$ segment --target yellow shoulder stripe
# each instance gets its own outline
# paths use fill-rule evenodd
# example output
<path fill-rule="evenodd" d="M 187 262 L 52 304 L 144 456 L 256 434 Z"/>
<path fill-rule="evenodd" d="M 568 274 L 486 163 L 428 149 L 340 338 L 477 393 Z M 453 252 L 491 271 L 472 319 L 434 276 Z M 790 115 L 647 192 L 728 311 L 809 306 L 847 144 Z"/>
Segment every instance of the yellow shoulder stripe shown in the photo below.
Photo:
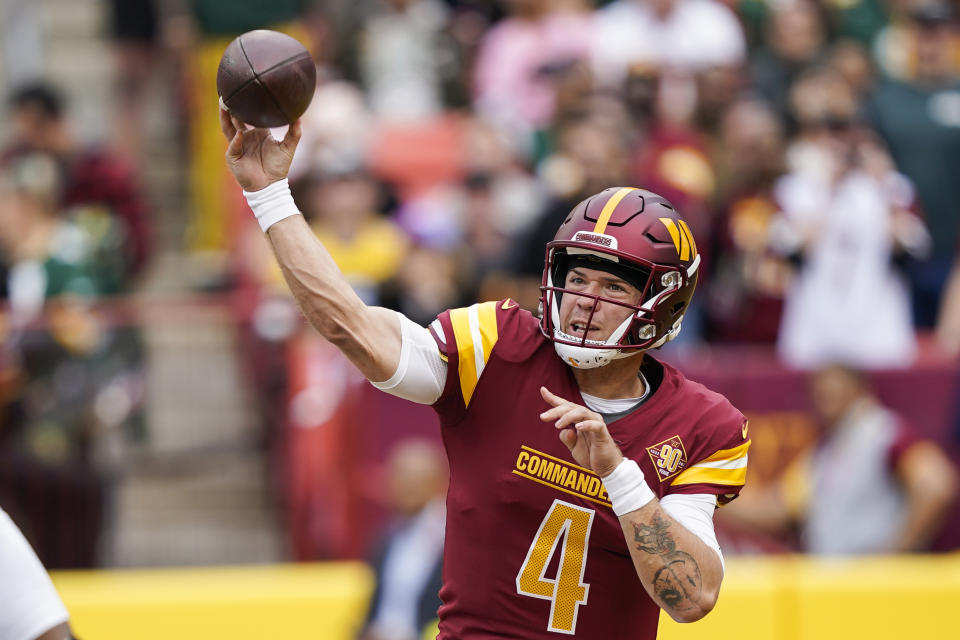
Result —
<path fill-rule="evenodd" d="M 719 450 L 707 458 L 696 464 L 710 462 L 736 460 L 746 456 L 750 445 L 752 441 L 749 440 L 734 448 L 730 449 Z"/>
<path fill-rule="evenodd" d="M 682 472 L 672 481 L 671 485 L 683 485 L 704 483 L 734 486 L 739 486 L 745 483 L 748 459 L 747 453 L 751 440 L 737 447 L 718 451 L 707 458 L 691 466 Z"/>
<path fill-rule="evenodd" d="M 681 473 L 673 480 L 672 485 L 678 485 L 697 484 L 701 483 L 740 486 L 745 483 L 747 469 L 746 465 L 737 469 L 720 469 L 704 467 L 699 467 L 695 465 Z"/>
<path fill-rule="evenodd" d="M 475 304 L 469 307 L 452 310 L 450 316 L 458 357 L 458 373 L 465 406 L 468 406 L 480 377 L 498 338 L 496 315 L 497 302 L 486 302 L 481 304 Z"/>

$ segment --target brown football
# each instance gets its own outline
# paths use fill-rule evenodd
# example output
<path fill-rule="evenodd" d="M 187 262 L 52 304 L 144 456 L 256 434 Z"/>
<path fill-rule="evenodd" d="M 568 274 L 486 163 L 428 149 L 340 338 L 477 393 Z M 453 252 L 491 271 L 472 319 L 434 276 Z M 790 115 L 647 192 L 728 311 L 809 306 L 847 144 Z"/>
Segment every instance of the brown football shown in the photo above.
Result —
<path fill-rule="evenodd" d="M 291 123 L 302 115 L 310 104 L 316 85 L 316 67 L 308 51 L 293 37 L 272 30 L 254 30 L 240 35 L 228 45 L 221 59 L 217 74 L 217 91 L 224 105 L 232 115 L 249 124 L 259 127 L 278 127 Z"/>

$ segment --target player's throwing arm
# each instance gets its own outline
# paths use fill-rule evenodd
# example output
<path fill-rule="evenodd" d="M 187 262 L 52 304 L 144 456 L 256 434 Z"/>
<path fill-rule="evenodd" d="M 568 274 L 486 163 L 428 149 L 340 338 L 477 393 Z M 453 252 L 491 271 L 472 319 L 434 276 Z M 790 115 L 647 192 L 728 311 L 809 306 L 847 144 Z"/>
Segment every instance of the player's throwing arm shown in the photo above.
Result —
<path fill-rule="evenodd" d="M 301 133 L 300 120 L 293 122 L 282 140 L 276 140 L 266 128 L 250 128 L 221 108 L 220 115 L 221 128 L 229 143 L 226 155 L 227 163 L 270 242 L 288 285 L 308 321 L 325 338 L 339 348 L 369 380 L 387 380 L 395 370 L 400 357 L 401 339 L 400 326 L 396 314 L 386 309 L 367 306 L 352 289 L 330 255 L 311 230 L 293 201 L 287 181 L 287 176 Z"/>

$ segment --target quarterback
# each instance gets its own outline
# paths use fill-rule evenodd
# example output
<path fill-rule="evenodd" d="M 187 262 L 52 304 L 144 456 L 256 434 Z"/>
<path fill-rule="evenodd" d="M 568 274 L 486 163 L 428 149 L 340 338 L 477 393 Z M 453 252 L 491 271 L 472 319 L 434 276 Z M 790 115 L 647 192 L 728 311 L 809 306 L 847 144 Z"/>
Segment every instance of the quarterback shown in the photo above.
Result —
<path fill-rule="evenodd" d="M 228 142 L 227 163 L 270 242 L 290 288 L 312 327 L 337 347 L 380 389 L 416 402 L 431 404 L 439 415 L 450 468 L 439 635 L 443 640 L 500 638 L 541 639 L 562 637 L 653 640 L 661 608 L 677 621 L 697 621 L 715 606 L 723 574 L 723 559 L 713 530 L 712 511 L 737 496 L 745 481 L 749 441 L 746 420 L 727 401 L 646 353 L 676 337 L 696 284 L 700 257 L 688 226 L 664 198 L 642 189 L 610 188 L 583 201 L 561 223 L 555 239 L 547 245 L 539 319 L 507 299 L 444 312 L 426 329 L 393 311 L 365 305 L 350 288 L 293 203 L 285 178 L 301 132 L 296 122 L 280 142 L 264 129 L 251 129 L 222 110 L 221 125 Z"/>

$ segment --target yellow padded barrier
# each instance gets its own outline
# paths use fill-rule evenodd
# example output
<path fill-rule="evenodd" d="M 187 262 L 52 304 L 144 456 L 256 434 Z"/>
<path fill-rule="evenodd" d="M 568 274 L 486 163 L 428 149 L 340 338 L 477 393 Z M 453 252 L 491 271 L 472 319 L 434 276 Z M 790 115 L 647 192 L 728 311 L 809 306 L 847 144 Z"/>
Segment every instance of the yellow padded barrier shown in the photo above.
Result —
<path fill-rule="evenodd" d="M 74 632 L 82 639 L 103 640 L 207 640 L 212 639 L 245 640 L 269 640 L 283 638 L 353 639 L 362 618 L 374 582 L 370 570 L 361 563 L 328 563 L 330 564 L 78 572 L 55 572 L 53 580 L 71 615 Z"/>
<path fill-rule="evenodd" d="M 371 571 L 359 562 L 331 564 L 55 573 L 53 579 L 71 613 L 77 635 L 98 640 L 183 640 L 221 638 L 244 640 L 308 637 L 329 640 L 352 640 L 363 616 L 372 587 Z M 837 639 L 902 640 L 909 637 L 953 637 L 960 598 L 960 554 L 933 556 L 911 556 L 864 559 L 815 559 L 800 557 L 730 558 L 720 600 L 715 610 L 700 622 L 681 626 L 662 614 L 659 640 L 830 640 Z"/>
<path fill-rule="evenodd" d="M 726 576 L 717 607 L 705 619 L 693 624 L 677 624 L 662 613 L 659 640 L 848 640 L 900 640 L 916 637 L 960 637 L 956 629 L 957 609 L 960 605 L 960 554 L 945 555 L 850 558 L 768 557 L 728 559 Z"/>

